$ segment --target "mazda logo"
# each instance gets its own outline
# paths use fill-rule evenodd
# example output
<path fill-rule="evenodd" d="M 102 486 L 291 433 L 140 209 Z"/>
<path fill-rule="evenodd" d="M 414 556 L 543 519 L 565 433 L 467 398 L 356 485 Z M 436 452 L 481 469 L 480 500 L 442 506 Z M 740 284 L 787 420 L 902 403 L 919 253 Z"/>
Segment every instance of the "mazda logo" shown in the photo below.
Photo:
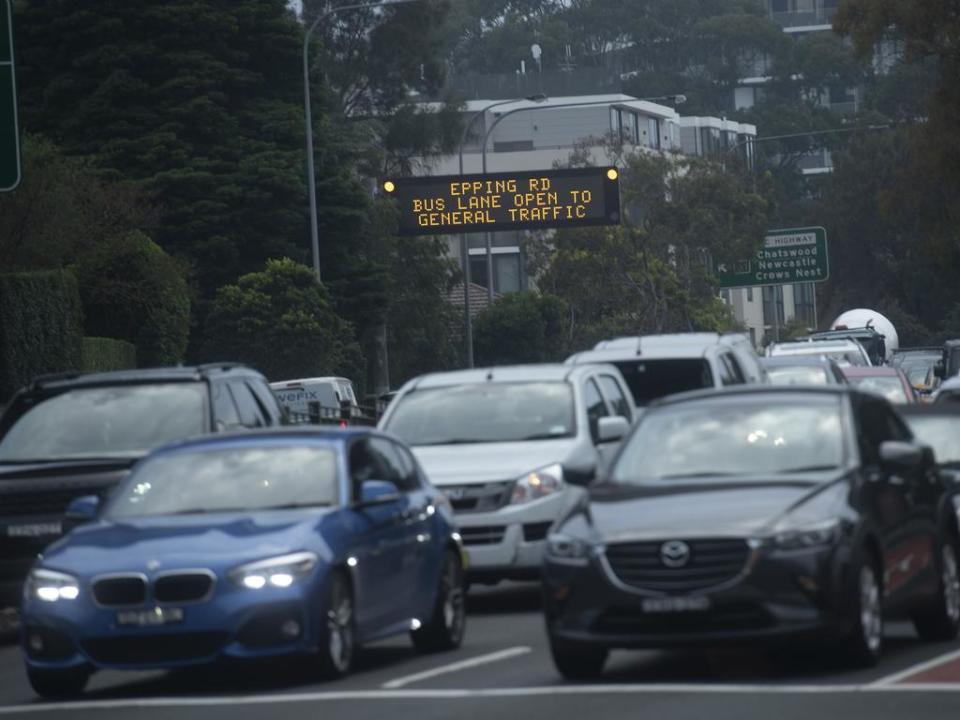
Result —
<path fill-rule="evenodd" d="M 677 540 L 673 540 L 663 543 L 660 549 L 660 558 L 664 566 L 671 568 L 681 568 L 686 566 L 690 560 L 690 548 L 685 542 Z"/>

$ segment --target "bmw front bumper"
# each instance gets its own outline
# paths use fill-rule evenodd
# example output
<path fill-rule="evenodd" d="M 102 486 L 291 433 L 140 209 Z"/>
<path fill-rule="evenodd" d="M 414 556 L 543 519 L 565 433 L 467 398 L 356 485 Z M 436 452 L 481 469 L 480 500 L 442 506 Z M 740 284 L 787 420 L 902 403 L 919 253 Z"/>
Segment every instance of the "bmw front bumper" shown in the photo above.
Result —
<path fill-rule="evenodd" d="M 303 654 L 316 650 L 321 597 L 315 584 L 295 584 L 287 588 L 242 589 L 224 583 L 219 584 L 210 600 L 191 604 L 162 606 L 160 613 L 154 606 L 107 608 L 98 606 L 88 591 L 73 601 L 44 602 L 33 598 L 24 603 L 21 626 L 22 647 L 28 666 L 48 669 L 82 667 L 138 670 L 172 668 L 206 664 L 225 659 L 250 659 Z M 167 620 L 154 620 L 151 615 L 166 616 Z M 121 623 L 120 614 L 126 614 L 126 623 Z"/>

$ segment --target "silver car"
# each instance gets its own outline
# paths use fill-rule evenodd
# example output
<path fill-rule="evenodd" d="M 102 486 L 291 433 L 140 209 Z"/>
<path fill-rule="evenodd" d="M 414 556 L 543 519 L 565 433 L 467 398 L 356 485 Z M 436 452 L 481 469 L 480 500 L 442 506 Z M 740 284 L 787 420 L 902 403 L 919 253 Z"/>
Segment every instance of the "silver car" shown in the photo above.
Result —
<path fill-rule="evenodd" d="M 584 485 L 594 478 L 601 465 L 609 461 L 634 420 L 634 407 L 622 375 L 611 365 L 564 366 L 559 364 L 514 366 L 431 374 L 409 381 L 399 392 L 378 426 L 409 444 L 433 484 L 445 492 L 452 505 L 470 561 L 469 578 L 482 582 L 535 578 L 539 571 L 548 530 L 568 503 L 571 485 Z"/>

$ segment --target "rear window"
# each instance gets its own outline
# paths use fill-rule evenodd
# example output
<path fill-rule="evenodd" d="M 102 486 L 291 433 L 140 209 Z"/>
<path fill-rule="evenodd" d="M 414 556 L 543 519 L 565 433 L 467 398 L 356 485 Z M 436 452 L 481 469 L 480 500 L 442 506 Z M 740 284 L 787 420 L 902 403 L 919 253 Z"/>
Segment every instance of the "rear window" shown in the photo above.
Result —
<path fill-rule="evenodd" d="M 713 376 L 708 362 L 701 358 L 691 359 L 636 360 L 623 361 L 614 363 L 620 370 L 632 394 L 636 406 L 644 406 L 655 400 L 665 396 L 714 386 Z"/>

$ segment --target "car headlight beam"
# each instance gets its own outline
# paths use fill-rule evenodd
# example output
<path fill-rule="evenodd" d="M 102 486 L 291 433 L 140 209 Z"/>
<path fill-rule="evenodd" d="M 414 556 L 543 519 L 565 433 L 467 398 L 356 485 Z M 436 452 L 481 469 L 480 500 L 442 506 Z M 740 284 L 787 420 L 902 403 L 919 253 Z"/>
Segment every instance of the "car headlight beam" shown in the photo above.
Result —
<path fill-rule="evenodd" d="M 562 465 L 556 463 L 525 474 L 516 480 L 511 499 L 511 504 L 521 504 L 533 501 L 562 491 L 565 487 Z"/>
<path fill-rule="evenodd" d="M 301 552 L 267 559 L 241 565 L 229 571 L 229 578 L 237 585 L 250 590 L 260 590 L 266 587 L 283 588 L 289 587 L 309 574 L 317 564 L 318 558 L 316 554 L 311 552 Z"/>
<path fill-rule="evenodd" d="M 41 568 L 31 570 L 25 585 L 25 593 L 28 598 L 35 598 L 45 602 L 71 601 L 77 599 L 80 593 L 79 582 L 77 578 L 69 574 Z"/>

